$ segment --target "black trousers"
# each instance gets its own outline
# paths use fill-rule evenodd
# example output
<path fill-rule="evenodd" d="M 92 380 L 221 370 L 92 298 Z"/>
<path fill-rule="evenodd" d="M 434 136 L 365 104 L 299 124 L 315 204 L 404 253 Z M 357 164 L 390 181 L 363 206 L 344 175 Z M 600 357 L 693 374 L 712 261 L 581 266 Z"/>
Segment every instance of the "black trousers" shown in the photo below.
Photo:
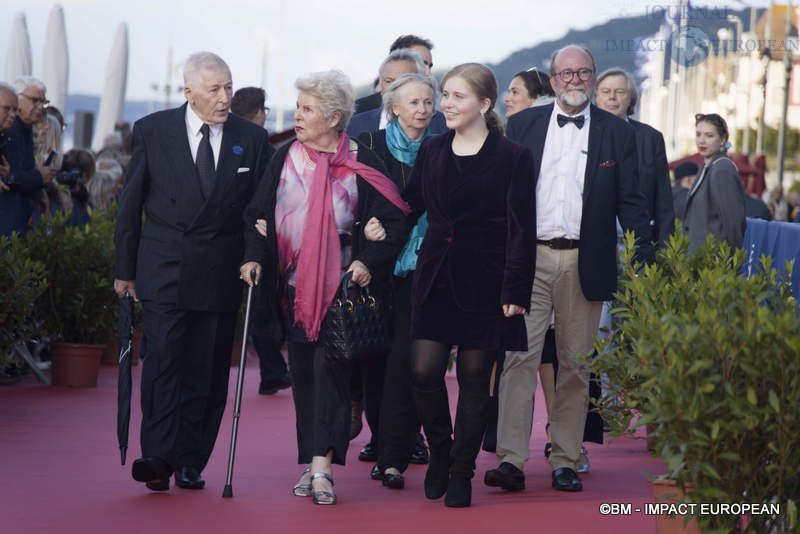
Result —
<path fill-rule="evenodd" d="M 276 341 L 274 337 L 268 334 L 259 333 L 251 334 L 251 340 L 259 358 L 260 372 L 260 377 L 262 382 L 279 380 L 285 376 L 288 372 L 286 363 L 280 351 L 280 342 Z"/>
<path fill-rule="evenodd" d="M 143 300 L 143 316 L 145 336 L 147 340 L 147 357 L 143 363 L 141 386 L 141 405 L 142 409 L 141 444 L 143 457 L 159 457 L 173 468 L 189 466 L 202 470 L 206 465 L 213 449 L 226 403 L 232 347 L 237 313 L 212 313 L 177 309 L 174 305 Z"/>
<path fill-rule="evenodd" d="M 326 456 L 329 451 L 333 451 L 333 463 L 343 465 L 349 443 L 350 419 L 350 378 L 352 366 L 328 361 L 325 355 L 323 347 L 315 343 L 299 343 L 290 341 L 287 345 L 294 403 L 295 407 L 298 450 L 298 464 L 309 464 L 314 456 Z"/>
<path fill-rule="evenodd" d="M 393 277 L 394 287 L 392 318 L 392 345 L 389 353 L 386 357 L 382 399 L 380 410 L 377 464 L 382 473 L 386 468 L 393 467 L 404 473 L 408 466 L 409 460 L 415 446 L 416 437 L 420 426 L 412 391 L 411 343 L 410 335 L 412 286 L 413 277 L 406 278 Z"/>

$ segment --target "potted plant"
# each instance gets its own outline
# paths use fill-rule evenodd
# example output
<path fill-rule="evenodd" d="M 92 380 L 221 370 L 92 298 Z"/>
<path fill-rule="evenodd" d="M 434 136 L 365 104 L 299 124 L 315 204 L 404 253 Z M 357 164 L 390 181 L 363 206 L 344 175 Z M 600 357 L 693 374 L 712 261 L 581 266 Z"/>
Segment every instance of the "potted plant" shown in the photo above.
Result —
<path fill-rule="evenodd" d="M 34 315 L 34 304 L 46 288 L 44 264 L 32 259 L 21 238 L 14 233 L 11 237 L 0 236 L 0 383 L 10 383 L 16 381 L 23 376 L 24 370 L 13 348 L 19 343 L 27 344 L 30 340 L 40 334 L 40 323 Z"/>
<path fill-rule="evenodd" d="M 83 226 L 68 226 L 69 213 L 59 213 L 44 219 L 25 237 L 32 258 L 44 263 L 48 281 L 47 287 L 35 304 L 46 330 L 56 342 L 51 344 L 51 355 L 53 362 L 53 384 L 81 387 L 92 387 L 96 385 L 98 367 L 105 343 L 113 334 L 118 305 L 118 300 L 113 290 L 113 243 L 114 223 L 113 216 L 100 210 L 90 210 L 90 221 Z"/>
<path fill-rule="evenodd" d="M 663 478 L 673 480 L 678 490 L 686 492 L 681 502 L 711 505 L 709 510 L 695 509 L 697 524 L 707 532 L 782 532 L 797 527 L 796 499 L 800 492 L 800 334 L 800 316 L 786 276 L 778 275 L 767 258 L 762 258 L 763 269 L 745 276 L 740 272 L 745 252 L 738 249 L 733 255 L 726 245 L 709 238 L 705 246 L 690 252 L 687 238 L 678 231 L 659 254 L 656 264 L 644 267 L 632 264 L 633 238 L 627 235 L 627 250 L 616 300 L 617 327 L 609 340 L 597 343 L 598 357 L 587 363 L 594 373 L 607 373 L 610 385 L 599 405 L 618 435 L 631 432 L 638 426 L 654 425 L 653 446 L 668 468 Z M 720 505 L 743 503 L 766 505 L 755 513 L 751 510 Z M 780 506 L 780 514 L 775 514 L 772 503 Z"/>

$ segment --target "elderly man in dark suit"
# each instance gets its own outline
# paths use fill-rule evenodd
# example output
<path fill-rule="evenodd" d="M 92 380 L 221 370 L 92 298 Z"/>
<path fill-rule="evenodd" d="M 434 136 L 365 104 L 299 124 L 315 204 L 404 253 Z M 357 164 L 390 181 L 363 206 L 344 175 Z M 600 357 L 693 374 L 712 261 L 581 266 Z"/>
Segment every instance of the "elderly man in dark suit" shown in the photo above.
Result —
<path fill-rule="evenodd" d="M 674 230 L 675 214 L 669 178 L 669 168 L 666 156 L 664 139 L 661 133 L 650 126 L 630 118 L 635 110 L 638 99 L 638 91 L 633 77 L 622 69 L 616 67 L 606 70 L 598 76 L 596 100 L 597 107 L 627 121 L 634 128 L 638 159 L 639 186 L 646 199 L 652 233 L 651 239 L 661 246 L 665 246 Z"/>
<path fill-rule="evenodd" d="M 133 126 L 133 151 L 121 200 L 115 237 L 116 253 L 115 289 L 120 296 L 128 293 L 142 301 L 144 328 L 149 353 L 143 367 L 141 401 L 143 414 L 141 432 L 142 457 L 134 462 L 131 476 L 156 492 L 169 489 L 169 475 L 174 471 L 177 486 L 198 490 L 205 485 L 200 474 L 212 452 L 225 406 L 235 325 L 243 289 L 238 270 L 244 247 L 242 212 L 266 166 L 268 154 L 267 131 L 229 112 L 232 89 L 231 73 L 224 61 L 214 54 L 200 51 L 187 60 L 184 72 L 186 105 L 147 116 Z M 142 211 L 147 216 L 142 228 Z"/>
<path fill-rule="evenodd" d="M 0 127 L 4 134 L 5 148 L 3 152 L 4 160 L 0 160 L 3 165 L 0 171 L 3 175 L 3 182 L 0 182 L 0 235 L 10 235 L 13 231 L 22 234 L 26 233 L 34 202 L 42 193 L 42 187 L 51 182 L 56 173 L 56 169 L 41 162 L 37 164 L 34 159 L 33 136 L 32 125 L 43 119 L 47 103 L 45 85 L 37 79 L 30 77 L 21 77 L 14 82 L 14 88 L 0 86 L 0 100 L 5 118 Z"/>
<path fill-rule="evenodd" d="M 499 467 L 486 472 L 485 484 L 513 490 L 524 489 L 525 483 L 522 467 L 528 458 L 534 395 L 544 338 L 554 310 L 559 368 L 555 400 L 550 420 L 552 448 L 550 459 L 553 488 L 563 491 L 582 491 L 582 483 L 576 472 L 585 420 L 589 373 L 575 355 L 590 353 L 599 322 L 603 300 L 611 299 L 617 280 L 615 221 L 618 217 L 624 229 L 636 231 L 639 260 L 652 261 L 653 253 L 644 198 L 638 187 L 636 146 L 633 129 L 623 121 L 591 105 L 596 69 L 592 53 L 583 46 L 570 45 L 555 52 L 551 59 L 551 82 L 557 97 L 555 104 L 523 110 L 509 118 L 507 133 L 509 138 L 532 149 L 536 179 L 536 228 L 537 238 L 536 269 L 530 312 L 525 316 L 529 350 L 508 352 L 500 382 L 497 454 Z"/>
<path fill-rule="evenodd" d="M 402 75 L 411 73 L 426 74 L 426 67 L 422 57 L 416 52 L 407 48 L 403 48 L 392 51 L 383 62 L 379 70 L 379 80 L 380 94 L 383 95 L 392 83 Z M 348 124 L 346 132 L 349 137 L 356 138 L 361 134 L 377 131 L 385 128 L 388 122 L 383 111 L 383 107 L 379 106 L 376 108 L 355 114 Z M 430 130 L 432 134 L 439 134 L 447 131 L 444 116 L 440 111 L 436 111 L 430 123 Z"/>

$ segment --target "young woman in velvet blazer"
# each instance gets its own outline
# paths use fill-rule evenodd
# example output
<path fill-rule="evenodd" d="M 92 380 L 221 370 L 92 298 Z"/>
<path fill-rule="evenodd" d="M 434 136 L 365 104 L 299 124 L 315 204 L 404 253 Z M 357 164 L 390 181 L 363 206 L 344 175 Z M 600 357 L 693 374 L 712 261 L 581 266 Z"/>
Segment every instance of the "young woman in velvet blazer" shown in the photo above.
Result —
<path fill-rule="evenodd" d="M 496 79 L 488 67 L 470 62 L 452 69 L 442 81 L 442 106 L 450 132 L 423 140 L 411 174 L 406 199 L 414 210 L 427 211 L 429 226 L 420 250 L 414 280 L 411 336 L 414 397 L 429 442 L 431 457 L 425 480 L 425 495 L 434 500 L 446 493 L 446 506 L 464 507 L 471 503 L 471 480 L 487 417 L 491 367 L 497 350 L 525 350 L 528 342 L 522 314 L 529 305 L 534 275 L 536 242 L 534 177 L 531 151 L 503 137 L 498 116 L 492 111 L 497 97 Z M 452 346 L 458 346 L 457 369 L 459 392 L 454 442 L 444 378 Z"/>

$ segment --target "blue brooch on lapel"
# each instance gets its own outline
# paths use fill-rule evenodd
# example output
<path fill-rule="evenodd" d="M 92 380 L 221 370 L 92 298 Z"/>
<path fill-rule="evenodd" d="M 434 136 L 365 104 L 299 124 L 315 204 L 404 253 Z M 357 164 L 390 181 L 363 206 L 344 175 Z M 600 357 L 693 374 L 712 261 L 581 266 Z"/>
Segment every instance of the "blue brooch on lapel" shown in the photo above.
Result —
<path fill-rule="evenodd" d="M 244 151 L 242 147 L 238 145 L 234 145 L 232 149 L 234 154 L 238 156 L 240 156 L 242 155 Z"/>

